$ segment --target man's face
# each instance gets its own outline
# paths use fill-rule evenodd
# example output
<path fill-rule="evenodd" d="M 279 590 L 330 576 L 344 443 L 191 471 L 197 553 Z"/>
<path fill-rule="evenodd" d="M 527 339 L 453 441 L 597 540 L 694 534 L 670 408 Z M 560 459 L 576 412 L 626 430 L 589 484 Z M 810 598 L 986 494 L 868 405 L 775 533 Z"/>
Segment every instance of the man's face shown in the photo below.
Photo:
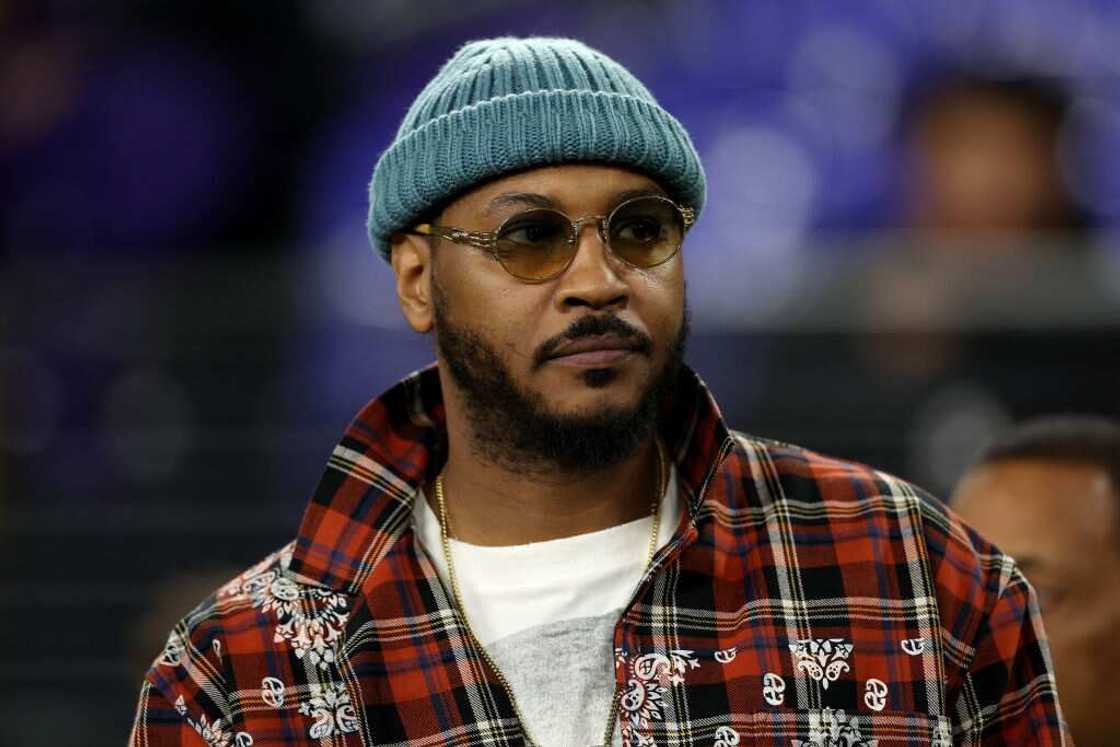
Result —
<path fill-rule="evenodd" d="M 514 403 L 486 397 L 488 390 L 507 386 L 537 414 L 565 424 L 623 422 L 640 410 L 650 410 L 651 397 L 676 362 L 684 332 L 684 281 L 680 254 L 660 266 L 644 269 L 631 266 L 609 253 L 590 221 L 581 231 L 578 250 L 570 266 L 556 278 L 535 284 L 516 279 L 484 252 L 442 240 L 433 252 L 432 294 L 436 302 L 436 333 L 442 362 L 448 365 L 470 411 L 471 396 L 490 408 Z M 639 192 L 663 193 L 653 180 L 624 169 L 599 165 L 566 165 L 532 170 L 490 182 L 450 204 L 437 221 L 442 225 L 490 232 L 513 214 L 547 204 L 573 218 L 607 214 L 629 195 Z M 458 372 L 475 375 L 473 383 L 454 373 Z"/>
<path fill-rule="evenodd" d="M 1046 630 L 1050 642 L 1062 706 L 1078 745 L 1115 744 L 1115 731 L 1105 715 L 1120 712 L 1120 693 L 1112 684 L 1120 665 L 1120 650 L 1116 637 L 1120 624 L 1120 557 L 1116 489 L 1105 471 L 1093 465 L 1011 459 L 977 468 L 964 477 L 954 493 L 953 506 L 975 529 L 1016 560 L 1038 592 Z"/>

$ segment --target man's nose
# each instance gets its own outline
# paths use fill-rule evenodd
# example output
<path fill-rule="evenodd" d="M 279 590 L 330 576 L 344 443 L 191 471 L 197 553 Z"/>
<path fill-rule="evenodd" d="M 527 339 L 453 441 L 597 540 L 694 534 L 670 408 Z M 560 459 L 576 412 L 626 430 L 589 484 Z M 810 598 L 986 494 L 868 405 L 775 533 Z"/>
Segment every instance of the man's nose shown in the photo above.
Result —
<path fill-rule="evenodd" d="M 610 251 L 605 240 L 600 219 L 582 220 L 578 226 L 576 254 L 569 266 L 560 277 L 557 293 L 557 303 L 566 308 L 586 306 L 596 310 L 607 308 L 624 308 L 628 300 L 628 287 L 623 277 L 619 261 Z"/>

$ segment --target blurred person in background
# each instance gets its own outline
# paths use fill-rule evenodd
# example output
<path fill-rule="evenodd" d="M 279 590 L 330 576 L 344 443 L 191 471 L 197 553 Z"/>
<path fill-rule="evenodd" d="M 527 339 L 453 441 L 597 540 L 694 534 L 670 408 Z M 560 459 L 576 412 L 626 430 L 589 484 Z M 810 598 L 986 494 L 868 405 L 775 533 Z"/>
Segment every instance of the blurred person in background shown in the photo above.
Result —
<path fill-rule="evenodd" d="M 681 362 L 688 328 L 681 243 L 705 203 L 705 175 L 688 134 L 631 73 L 608 57 L 574 40 L 499 38 L 462 46 L 420 93 L 373 172 L 369 237 L 394 270 L 399 307 L 413 331 L 433 335 L 438 363 L 407 378 L 361 411 L 334 451 L 295 541 L 222 587 L 177 624 L 142 685 L 133 736 L 135 744 L 237 743 L 432 744 L 739 744 L 744 738 L 795 744 L 1017 744 L 1057 745 L 1066 743 L 1033 592 L 1015 566 L 914 486 L 865 467 L 730 430 L 699 377 Z"/>
<path fill-rule="evenodd" d="M 1062 378 L 1065 363 L 1058 351 L 1085 322 L 1076 313 L 1113 296 L 1111 275 L 1100 272 L 1090 248 L 1094 223 L 1073 198 L 1064 161 L 1081 131 L 1071 125 L 1071 92 L 1066 81 L 1023 74 L 995 77 L 978 68 L 951 68 L 915 82 L 900 99 L 894 125 L 894 215 L 869 242 L 867 255 L 839 258 L 839 271 L 818 296 L 837 299 L 837 325 L 813 336 L 786 335 L 774 341 L 754 372 L 762 395 L 750 404 L 754 418 L 775 423 L 779 436 L 876 464 L 885 463 L 938 494 L 947 494 L 982 443 L 1008 420 L 1050 410 L 1097 409 L 1111 387 L 1090 381 L 1075 387 L 1050 383 Z M 844 416 L 831 418 L 829 428 L 813 427 L 819 412 L 840 413 Z M 1107 360 L 1098 369 L 1106 372 L 1115 364 Z"/>
<path fill-rule="evenodd" d="M 1038 591 L 1062 695 L 1063 710 L 1079 747 L 1115 746 L 1117 739 L 1113 715 L 1120 711 L 1120 696 L 1112 681 L 1120 667 L 1120 517 L 1120 423 L 1103 418 L 1084 416 L 1058 416 L 1030 419 L 992 441 L 953 492 L 952 505 L 970 523 L 1016 561 Z"/>
<path fill-rule="evenodd" d="M 1027 77 L 999 80 L 958 73 L 916 88 L 901 114 L 899 127 L 904 155 L 900 190 L 902 223 L 910 233 L 911 251 L 881 255 L 871 276 L 872 290 L 865 294 L 867 323 L 906 330 L 903 334 L 869 337 L 863 347 L 873 369 L 902 377 L 929 379 L 965 356 L 961 340 L 942 332 L 967 320 L 970 310 L 993 294 L 1012 292 L 1032 275 L 1028 270 L 1041 253 L 1058 248 L 1083 248 L 1082 235 L 1088 224 L 1063 181 L 1058 144 L 1069 108 L 1068 97 L 1058 85 Z"/>
<path fill-rule="evenodd" d="M 894 324 L 934 330 L 952 326 L 986 290 L 1025 281 L 1022 271 L 1040 249 L 1081 247 L 1080 238 L 1087 225 L 1084 214 L 1077 208 L 1062 178 L 1058 144 L 1069 106 L 1065 93 L 1057 86 L 1035 78 L 996 80 L 957 74 L 917 88 L 900 116 L 899 126 L 904 153 L 901 191 L 903 224 L 910 232 L 913 251 L 900 255 L 884 254 L 872 279 L 876 289 L 868 294 L 868 319 L 888 319 Z M 921 334 L 895 341 L 873 355 L 879 370 L 911 365 L 910 375 L 929 376 L 955 358 L 953 341 L 935 335 L 933 339 Z"/>
<path fill-rule="evenodd" d="M 907 154 L 904 194 L 906 222 L 931 239 L 966 239 L 964 246 L 973 249 L 1021 248 L 1023 239 L 1075 232 L 1085 228 L 1085 218 L 1072 199 L 1063 177 L 1059 157 L 1059 138 L 1069 110 L 1068 96 L 1059 86 L 1037 78 L 988 79 L 962 74 L 919 89 L 903 119 L 904 143 Z"/>
<path fill-rule="evenodd" d="M 1071 194 L 1062 165 L 1062 144 L 1070 114 L 1070 94 L 1059 81 L 1024 75 L 1000 78 L 955 71 L 916 86 L 906 98 L 896 127 L 902 155 L 899 189 L 902 250 L 897 242 L 876 257 L 871 271 L 860 279 L 861 313 L 866 331 L 854 337 L 858 370 L 849 376 L 870 382 L 861 398 L 872 402 L 884 388 L 911 402 L 899 410 L 910 421 L 899 426 L 910 434 L 910 474 L 925 485 L 947 492 L 982 442 L 1004 423 L 1006 410 L 1025 406 L 1012 400 L 1029 376 L 1046 377 L 1043 366 L 1024 371 L 1020 359 L 1041 360 L 1024 345 L 992 345 L 991 335 L 1023 327 L 1023 298 L 1037 296 L 1044 325 L 1058 323 L 1041 312 L 1048 301 L 1059 305 L 1067 296 L 1108 297 L 1099 277 L 1086 268 L 1090 221 Z"/>

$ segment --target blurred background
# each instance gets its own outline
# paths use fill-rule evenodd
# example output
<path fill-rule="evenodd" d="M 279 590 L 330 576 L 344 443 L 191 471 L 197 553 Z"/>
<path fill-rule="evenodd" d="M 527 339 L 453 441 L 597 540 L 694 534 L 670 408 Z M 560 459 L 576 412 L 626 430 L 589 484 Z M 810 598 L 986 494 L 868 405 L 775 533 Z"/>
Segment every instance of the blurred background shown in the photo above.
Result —
<path fill-rule="evenodd" d="M 501 34 L 571 35 L 603 50 L 634 71 L 691 132 L 708 170 L 710 201 L 684 248 L 695 327 L 689 355 L 735 427 L 885 468 L 945 496 L 981 442 L 1023 417 L 1060 411 L 1120 415 L 1120 5 L 1111 1 L 974 0 L 970 3 L 599 0 L 595 2 L 344 0 L 203 3 L 50 1 L 26 4 L 0 0 L 0 595 L 0 743 L 120 745 L 130 725 L 140 678 L 173 622 L 225 578 L 290 539 L 334 442 L 365 401 L 432 358 L 429 341 L 406 331 L 393 300 L 389 271 L 369 249 L 364 230 L 367 179 L 414 95 L 463 41 Z"/>

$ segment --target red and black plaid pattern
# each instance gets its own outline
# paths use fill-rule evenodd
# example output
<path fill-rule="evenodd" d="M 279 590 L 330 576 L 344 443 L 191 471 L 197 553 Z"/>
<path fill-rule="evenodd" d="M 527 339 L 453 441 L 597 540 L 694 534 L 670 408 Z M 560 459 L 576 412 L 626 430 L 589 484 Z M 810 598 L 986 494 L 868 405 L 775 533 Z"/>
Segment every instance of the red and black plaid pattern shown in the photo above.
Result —
<path fill-rule="evenodd" d="M 728 430 L 704 385 L 687 369 L 661 415 L 661 436 L 676 462 L 687 511 L 672 542 L 660 550 L 614 630 L 619 705 L 617 742 L 629 745 L 771 745 L 819 747 L 1071 744 L 1064 730 L 1035 595 L 1014 564 L 937 502 L 905 482 L 865 467 Z M 132 740 L 137 745 L 517 745 L 525 742 L 507 693 L 489 669 L 411 528 L 412 500 L 443 462 L 442 406 L 436 371 L 429 368 L 403 381 L 360 413 L 335 449 L 294 542 L 218 590 L 176 627 L 143 683 Z"/>

